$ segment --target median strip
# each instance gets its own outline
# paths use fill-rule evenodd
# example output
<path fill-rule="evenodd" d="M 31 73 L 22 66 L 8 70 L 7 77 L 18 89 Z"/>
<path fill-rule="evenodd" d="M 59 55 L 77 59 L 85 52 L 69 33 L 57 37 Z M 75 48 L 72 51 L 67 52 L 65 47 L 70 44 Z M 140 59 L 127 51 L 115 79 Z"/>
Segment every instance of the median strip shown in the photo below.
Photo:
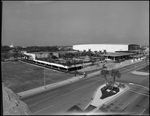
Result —
<path fill-rule="evenodd" d="M 87 74 L 87 76 L 85 77 L 82 75 L 74 77 L 70 79 L 65 80 L 60 82 L 52 83 L 54 84 L 46 85 L 45 87 L 41 86 L 43 87 L 40 87 L 33 89 L 18 93 L 17 93 L 21 100 L 22 99 L 36 94 L 50 90 L 56 88 L 69 84 L 80 80 L 83 79 L 81 80 L 95 76 L 100 74 L 100 71 L 97 71 L 92 73 Z M 117 67 L 113 68 L 115 67 L 109 68 L 109 64 L 106 66 L 108 66 L 108 70 L 111 70 L 116 68 Z"/>

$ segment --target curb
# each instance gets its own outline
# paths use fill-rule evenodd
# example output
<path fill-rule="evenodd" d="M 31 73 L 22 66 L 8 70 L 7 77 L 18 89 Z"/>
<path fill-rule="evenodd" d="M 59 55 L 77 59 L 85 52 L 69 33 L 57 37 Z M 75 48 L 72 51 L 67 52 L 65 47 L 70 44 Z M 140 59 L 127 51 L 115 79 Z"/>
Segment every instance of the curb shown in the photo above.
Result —
<path fill-rule="evenodd" d="M 147 76 L 150 74 L 148 73 L 137 71 L 132 71 L 132 74 L 140 75 Z"/>
<path fill-rule="evenodd" d="M 49 85 L 46 85 L 44 88 L 44 86 L 33 89 L 18 93 L 16 94 L 18 95 L 20 99 L 24 99 L 24 98 L 38 94 L 44 92 L 48 91 L 52 89 L 60 87 L 65 85 L 70 84 L 83 78 L 80 78 L 83 76 L 78 76 L 80 77 L 73 77 L 72 79 L 68 79 L 63 81 L 54 83 Z"/>
<path fill-rule="evenodd" d="M 98 71 L 91 73 L 87 74 L 86 78 L 85 76 L 84 78 L 83 75 L 77 76 L 79 77 L 74 77 L 70 79 L 64 80 L 60 82 L 58 82 L 48 85 L 46 85 L 46 89 L 45 90 L 44 86 L 36 88 L 22 92 L 16 94 L 19 96 L 20 100 L 21 99 L 31 96 L 41 93 L 46 91 L 60 87 L 65 85 L 70 84 L 74 82 L 78 81 L 82 79 L 82 80 L 88 78 L 92 77 L 93 76 L 99 75 L 100 73 L 100 71 Z M 120 67 L 113 66 L 115 67 L 108 69 L 109 70 L 120 68 Z M 130 63 L 132 64 L 136 63 L 135 61 L 134 63 Z M 122 65 L 121 67 L 123 67 Z"/>
<path fill-rule="evenodd" d="M 97 88 L 94 93 L 92 99 L 89 103 L 84 109 L 85 110 L 92 102 L 95 96 L 97 91 L 101 86 Z"/>
<path fill-rule="evenodd" d="M 98 71 L 94 72 L 89 74 L 88 73 L 86 77 L 83 77 L 83 75 L 76 77 L 74 77 L 70 79 L 64 80 L 60 82 L 58 82 L 48 85 L 46 85 L 46 90 L 44 86 L 33 89 L 18 93 L 17 94 L 21 100 L 22 99 L 23 99 L 27 97 L 35 95 L 40 93 L 45 92 L 49 90 L 57 88 L 62 86 L 65 85 L 78 81 L 82 79 L 90 78 L 90 77 L 94 76 L 99 75 L 100 71 Z M 111 70 L 110 68 L 109 70 Z"/>
<path fill-rule="evenodd" d="M 111 99 L 104 103 L 105 104 L 107 104 L 116 98 L 121 94 L 127 91 L 128 89 L 129 91 L 129 87 L 125 84 L 127 87 L 124 91 L 121 92 Z"/>
<path fill-rule="evenodd" d="M 92 103 L 94 96 L 95 98 L 96 93 L 99 89 L 100 87 L 101 89 L 101 86 L 97 88 L 94 93 L 92 99 L 89 104 L 85 107 L 85 109 Z M 126 84 L 127 88 L 126 89 L 115 96 L 116 98 L 118 96 L 122 93 L 130 89 L 129 88 Z M 106 102 L 105 101 L 106 105 L 109 100 Z M 111 100 L 114 98 L 110 99 Z"/>
<path fill-rule="evenodd" d="M 70 79 L 64 80 L 60 82 L 52 83 L 54 84 L 46 85 L 44 88 L 44 86 L 33 89 L 18 93 L 16 94 L 18 95 L 20 99 L 24 99 L 24 98 L 38 94 L 44 92 L 49 91 L 49 90 L 57 88 L 65 85 L 70 84 L 74 82 L 78 81 L 82 79 L 90 78 L 92 76 L 98 75 L 99 73 L 99 71 L 92 73 L 90 73 L 90 76 L 88 73 L 87 77 L 83 77 L 83 75 L 76 77 L 74 77 Z M 46 90 L 45 88 L 46 86 Z"/>
<path fill-rule="evenodd" d="M 91 114 L 98 110 L 102 105 L 106 105 L 107 104 L 118 97 L 119 95 L 127 91 L 128 89 L 129 91 L 129 88 L 126 84 L 127 88 L 126 89 L 115 96 L 111 99 L 102 104 L 90 112 L 88 113 Z M 100 88 L 99 86 L 98 90 Z M 125 83 L 124 82 L 124 84 L 125 84 Z"/>

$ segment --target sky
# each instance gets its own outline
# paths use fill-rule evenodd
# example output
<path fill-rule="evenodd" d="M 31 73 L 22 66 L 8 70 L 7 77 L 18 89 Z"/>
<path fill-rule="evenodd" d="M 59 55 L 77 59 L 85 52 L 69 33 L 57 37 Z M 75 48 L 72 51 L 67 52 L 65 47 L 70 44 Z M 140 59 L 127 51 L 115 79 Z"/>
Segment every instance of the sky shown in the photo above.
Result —
<path fill-rule="evenodd" d="M 128 44 L 133 43 L 131 44 L 149 45 L 149 1 L 52 1 L 48 2 L 48 1 L 44 2 L 16 1 L 3 1 L 2 16 L 2 45 L 8 45 L 12 44 L 19 46 L 51 46 L 56 45 L 60 46 L 82 44 Z"/>

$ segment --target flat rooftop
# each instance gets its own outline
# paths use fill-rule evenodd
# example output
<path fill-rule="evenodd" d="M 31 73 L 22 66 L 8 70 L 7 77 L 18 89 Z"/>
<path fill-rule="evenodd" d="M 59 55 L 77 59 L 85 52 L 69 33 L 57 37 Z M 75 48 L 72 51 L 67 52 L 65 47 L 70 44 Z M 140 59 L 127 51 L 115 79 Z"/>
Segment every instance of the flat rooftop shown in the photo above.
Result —
<path fill-rule="evenodd" d="M 103 56 L 113 56 L 114 57 L 121 56 L 134 55 L 136 53 L 124 53 L 112 52 L 108 52 L 107 54 L 103 54 Z"/>
<path fill-rule="evenodd" d="M 42 53 L 42 54 L 55 53 L 76 53 L 78 51 L 58 51 L 54 52 L 28 52 L 34 54 L 38 54 Z"/>

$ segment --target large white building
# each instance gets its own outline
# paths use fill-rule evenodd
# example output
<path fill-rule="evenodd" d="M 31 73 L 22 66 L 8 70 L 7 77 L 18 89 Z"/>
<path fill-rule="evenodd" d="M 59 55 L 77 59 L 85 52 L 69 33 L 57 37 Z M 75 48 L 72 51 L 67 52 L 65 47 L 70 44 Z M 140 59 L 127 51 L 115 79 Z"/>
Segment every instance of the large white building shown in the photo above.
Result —
<path fill-rule="evenodd" d="M 129 45 L 127 44 L 83 44 L 81 45 L 73 45 L 73 49 L 76 50 L 80 50 L 81 51 L 86 50 L 87 52 L 90 48 L 91 50 L 92 51 L 101 51 L 106 50 L 108 52 L 123 51 L 128 51 L 129 47 Z"/>
<path fill-rule="evenodd" d="M 10 48 L 13 48 L 14 47 L 13 42 L 10 46 Z"/>

